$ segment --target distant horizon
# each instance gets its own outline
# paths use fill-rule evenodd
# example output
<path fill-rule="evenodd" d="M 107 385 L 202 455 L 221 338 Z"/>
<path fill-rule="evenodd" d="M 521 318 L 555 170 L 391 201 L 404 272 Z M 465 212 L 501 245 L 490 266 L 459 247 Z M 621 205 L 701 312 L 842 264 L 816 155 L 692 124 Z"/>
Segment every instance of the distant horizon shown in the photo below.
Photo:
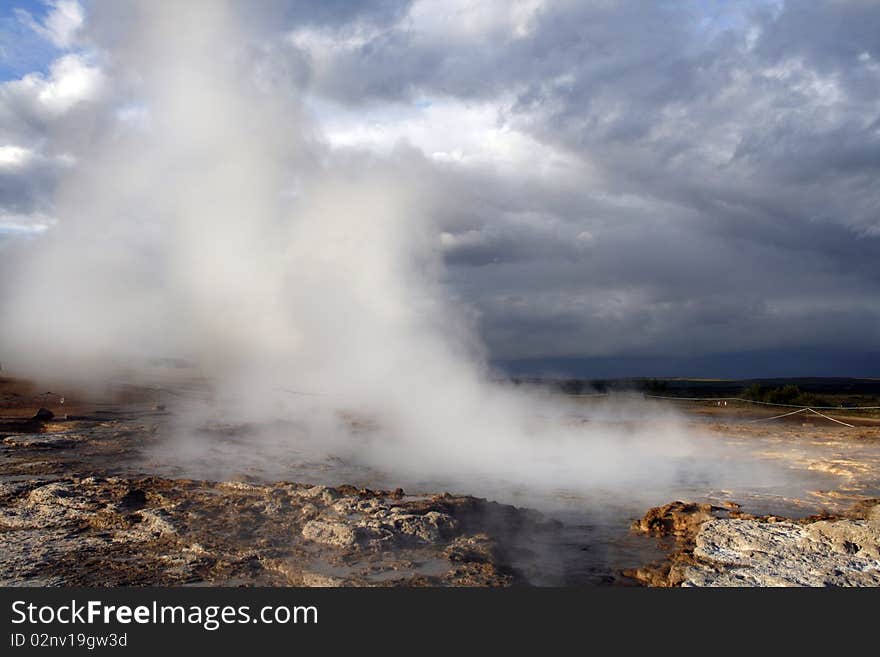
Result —
<path fill-rule="evenodd" d="M 824 349 L 816 347 L 781 350 L 761 350 L 692 356 L 635 356 L 613 357 L 558 356 L 518 359 L 497 359 L 490 361 L 493 367 L 510 376 L 533 376 L 543 378 L 573 378 L 589 380 L 634 378 L 743 380 L 756 379 L 839 378 L 854 378 L 863 379 L 880 378 L 880 351 L 870 352 Z"/>

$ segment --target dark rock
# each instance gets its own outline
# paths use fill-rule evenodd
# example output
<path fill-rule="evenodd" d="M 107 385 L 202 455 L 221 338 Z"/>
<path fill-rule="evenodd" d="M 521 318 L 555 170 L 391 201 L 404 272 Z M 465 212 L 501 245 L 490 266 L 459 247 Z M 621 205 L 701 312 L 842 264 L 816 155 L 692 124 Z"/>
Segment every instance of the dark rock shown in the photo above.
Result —
<path fill-rule="evenodd" d="M 68 448 L 76 446 L 78 441 L 78 436 L 70 434 L 45 434 L 38 433 L 34 434 L 16 434 L 8 436 L 2 440 L 3 444 L 14 447 L 37 449 L 55 449 Z"/>
<path fill-rule="evenodd" d="M 144 490 L 137 488 L 133 488 L 128 490 L 120 502 L 120 508 L 127 510 L 138 510 L 144 508 L 147 503 L 147 497 Z"/>
<path fill-rule="evenodd" d="M 32 418 L 32 420 L 39 421 L 47 421 L 51 420 L 56 416 L 53 412 L 45 408 L 41 407 Z"/>

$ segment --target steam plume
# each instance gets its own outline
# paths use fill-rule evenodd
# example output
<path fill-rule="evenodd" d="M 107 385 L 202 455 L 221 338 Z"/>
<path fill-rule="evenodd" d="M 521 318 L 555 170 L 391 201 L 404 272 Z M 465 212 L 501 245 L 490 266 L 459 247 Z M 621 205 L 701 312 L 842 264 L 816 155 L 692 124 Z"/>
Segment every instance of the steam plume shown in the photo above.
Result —
<path fill-rule="evenodd" d="M 95 2 L 90 20 L 92 42 L 106 69 L 108 94 L 82 126 L 85 146 L 57 198 L 58 225 L 21 254 L 2 302 L 4 359 L 11 369 L 31 375 L 62 375 L 86 383 L 130 374 L 146 357 L 171 356 L 193 361 L 241 419 L 276 414 L 309 417 L 311 433 L 354 459 L 418 477 L 455 477 L 475 488 L 487 473 L 532 487 L 632 486 L 649 474 L 656 480 L 677 476 L 676 457 L 690 452 L 690 442 L 671 416 L 648 430 L 591 428 L 564 421 L 572 409 L 489 381 L 487 365 L 465 310 L 457 307 L 439 282 L 442 264 L 424 190 L 381 163 L 367 161 L 359 172 L 342 165 L 322 147 L 320 136 L 291 95 L 280 92 L 259 75 L 259 53 L 250 47 L 264 26 L 246 22 L 229 2 Z M 378 430 L 368 438 L 351 435 L 340 411 L 374 418 Z M 124 39 L 105 39 L 102 25 L 128 26 Z M 290 390 L 315 393 L 297 398 Z"/>

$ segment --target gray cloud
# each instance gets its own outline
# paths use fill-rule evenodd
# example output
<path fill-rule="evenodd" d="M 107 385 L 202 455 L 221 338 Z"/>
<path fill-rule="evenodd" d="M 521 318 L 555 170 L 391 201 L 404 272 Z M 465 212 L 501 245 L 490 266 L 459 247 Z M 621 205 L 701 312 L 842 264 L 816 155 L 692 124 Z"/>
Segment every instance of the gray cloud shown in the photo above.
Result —
<path fill-rule="evenodd" d="M 260 23 L 264 41 L 253 46 L 254 67 L 267 86 L 339 105 L 351 112 L 395 112 L 419 102 L 496 106 L 498 124 L 574 162 L 568 175 L 537 174 L 528 163 L 512 167 L 442 161 L 415 144 L 372 156 L 390 160 L 411 185 L 422 188 L 437 225 L 437 241 L 447 263 L 446 281 L 464 302 L 476 308 L 491 355 L 504 359 L 561 356 L 700 354 L 841 344 L 877 351 L 880 344 L 880 266 L 880 185 L 880 6 L 867 0 L 748 2 L 711 14 L 710 4 L 620 2 L 548 2 L 518 11 L 511 3 L 486 3 L 479 15 L 458 2 L 432 13 L 416 2 L 272 2 L 248 14 Z M 9 212 L 49 212 L 62 144 L 72 152 L 68 115 L 49 112 L 20 86 L 7 82 L 0 91 L 0 136 L 37 152 L 29 168 L 0 171 L 0 205 Z M 86 39 L 106 43 L 122 30 L 118 23 L 89 25 Z M 322 157 L 359 162 L 356 146 L 330 148 Z"/>

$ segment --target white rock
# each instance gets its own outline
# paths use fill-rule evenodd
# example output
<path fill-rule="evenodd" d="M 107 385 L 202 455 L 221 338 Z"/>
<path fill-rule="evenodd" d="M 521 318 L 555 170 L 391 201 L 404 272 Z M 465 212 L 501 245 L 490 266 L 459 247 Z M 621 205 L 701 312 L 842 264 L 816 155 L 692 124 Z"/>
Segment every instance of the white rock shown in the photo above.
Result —
<path fill-rule="evenodd" d="M 724 519 L 705 522 L 697 535 L 694 555 L 705 564 L 684 566 L 685 586 L 880 586 L 880 559 L 877 551 L 880 544 L 880 524 L 871 521 L 853 520 L 823 521 L 805 525 L 788 522 L 767 523 L 750 520 Z"/>

